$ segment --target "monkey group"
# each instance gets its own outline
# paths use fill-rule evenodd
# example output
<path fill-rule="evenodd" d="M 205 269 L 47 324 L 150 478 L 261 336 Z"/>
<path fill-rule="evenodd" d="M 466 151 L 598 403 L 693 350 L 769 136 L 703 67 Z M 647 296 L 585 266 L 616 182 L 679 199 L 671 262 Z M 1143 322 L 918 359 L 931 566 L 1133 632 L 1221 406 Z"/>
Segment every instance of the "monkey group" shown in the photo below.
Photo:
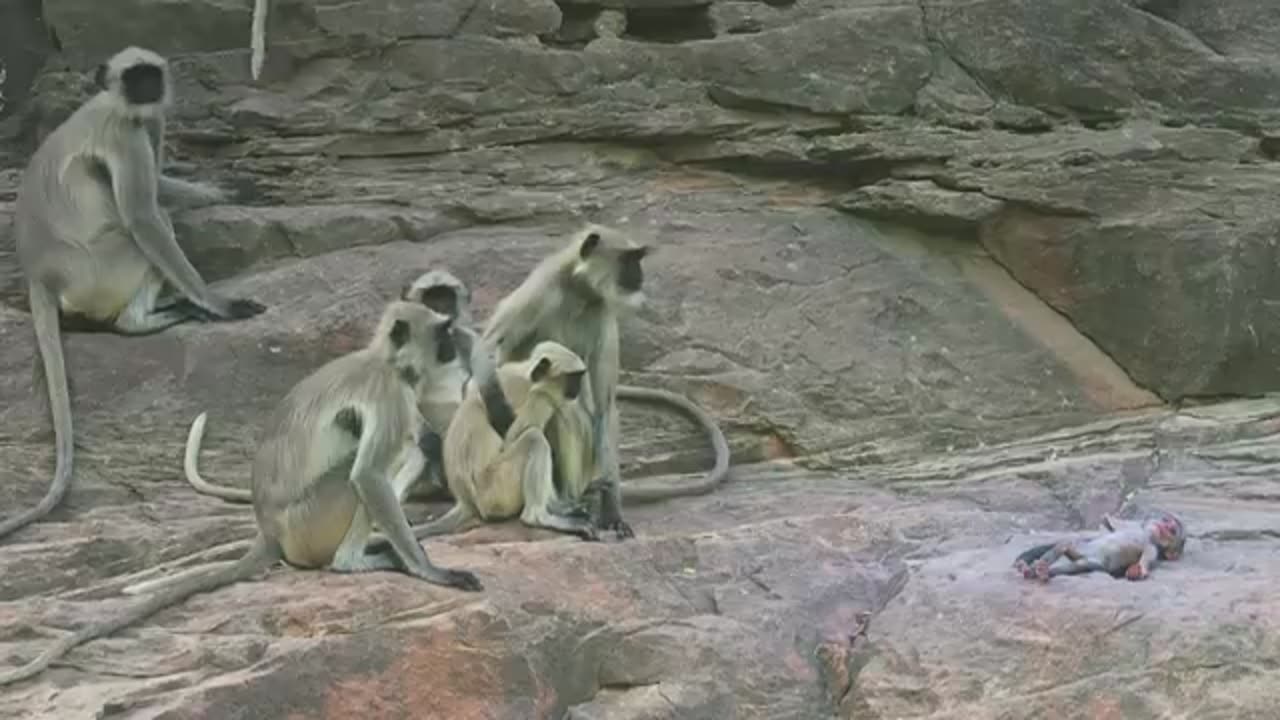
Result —
<path fill-rule="evenodd" d="M 433 584 L 474 592 L 483 586 L 472 572 L 433 565 L 419 539 L 464 529 L 468 523 L 520 518 L 523 523 L 596 541 L 604 529 L 623 539 L 635 535 L 622 516 L 621 500 L 649 501 L 711 491 L 728 476 L 729 448 L 715 419 L 678 394 L 619 385 L 619 313 L 643 301 L 642 261 L 649 251 L 618 229 L 591 224 L 576 233 L 501 301 L 480 333 L 472 324 L 469 287 L 444 267 L 424 272 L 389 300 L 365 347 L 330 361 L 294 385 L 267 420 L 250 467 L 250 488 L 219 487 L 201 479 L 196 464 L 207 415 L 198 415 L 189 432 L 183 469 L 195 490 L 252 506 L 258 530 L 247 552 L 237 561 L 212 563 L 123 589 L 146 599 L 118 617 L 89 624 L 60 640 L 22 667 L 0 674 L 0 685 L 32 677 L 73 647 L 116 631 L 193 595 L 249 578 L 277 563 L 349 573 L 392 569 Z M 96 69 L 97 92 L 40 144 L 25 170 L 17 201 L 17 246 L 54 420 L 56 453 L 54 478 L 39 505 L 0 523 L 0 538 L 42 518 L 61 501 L 72 481 L 73 424 L 60 334 L 64 330 L 92 330 L 137 335 L 159 332 L 185 321 L 243 321 L 267 310 L 253 299 L 228 299 L 210 290 L 177 243 L 168 208 L 227 202 L 228 195 L 213 185 L 180 180 L 164 175 L 165 112 L 173 100 L 168 61 L 150 50 L 129 46 Z M 716 452 L 714 467 L 703 480 L 678 489 L 640 484 L 621 490 L 618 461 L 618 397 L 666 403 L 698 420 Z M 412 528 L 402 506 L 412 490 L 423 495 L 446 493 L 456 505 L 437 521 Z"/>
<path fill-rule="evenodd" d="M 365 347 L 332 359 L 292 386 L 267 419 L 249 469 L 249 488 L 218 487 L 201 478 L 197 463 L 207 416 L 201 412 L 190 427 L 184 455 L 185 478 L 197 492 L 252 505 L 258 532 L 243 556 L 126 587 L 123 593 L 147 597 L 118 617 L 94 622 L 58 640 L 33 660 L 0 675 L 0 686 L 33 677 L 78 644 L 104 637 L 196 594 L 248 579 L 278 563 L 345 573 L 391 570 L 440 586 L 476 593 L 484 588 L 472 571 L 434 565 L 419 540 L 517 516 L 523 524 L 598 542 L 605 531 L 622 541 L 635 536 L 621 509 L 632 504 L 712 492 L 726 480 L 731 457 L 717 421 L 685 397 L 664 390 L 620 385 L 619 317 L 644 302 L 644 260 L 652 250 L 617 228 L 589 223 L 536 265 L 478 329 L 472 319 L 469 286 L 445 267 L 425 271 L 389 299 Z M 23 174 L 16 204 L 17 254 L 28 288 L 32 320 L 55 431 L 55 472 L 47 492 L 35 507 L 0 522 L 0 539 L 42 518 L 67 495 L 73 472 L 73 426 L 61 334 L 66 329 L 149 335 L 185 322 L 245 321 L 268 310 L 254 299 L 226 297 L 210 289 L 178 245 L 168 208 L 228 202 L 230 196 L 214 185 L 171 178 L 164 173 L 165 112 L 174 99 L 168 62 L 151 50 L 128 46 L 95 69 L 96 92 L 40 144 Z M 620 480 L 618 400 L 662 403 L 696 420 L 714 450 L 714 466 L 702 479 L 677 486 Z M 1185 536 L 1178 518 L 1164 514 L 1140 524 L 1108 518 L 1108 534 L 1094 540 L 1037 546 L 1019 556 L 1016 566 L 1029 579 L 1102 570 L 1141 580 L 1156 562 L 1180 556 Z M 412 527 L 403 508 L 409 497 L 451 497 L 454 506 L 439 519 Z M 252 74 L 257 78 L 263 61 L 267 0 L 254 0 Z"/>

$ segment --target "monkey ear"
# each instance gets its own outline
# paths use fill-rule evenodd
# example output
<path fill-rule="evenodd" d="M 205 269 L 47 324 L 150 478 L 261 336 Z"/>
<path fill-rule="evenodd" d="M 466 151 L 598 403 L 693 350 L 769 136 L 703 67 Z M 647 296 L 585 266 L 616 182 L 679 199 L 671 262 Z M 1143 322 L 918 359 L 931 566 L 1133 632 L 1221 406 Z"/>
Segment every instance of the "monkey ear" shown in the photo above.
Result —
<path fill-rule="evenodd" d="M 600 235 L 596 232 L 592 232 L 585 237 L 580 247 L 579 254 L 581 259 L 587 259 L 597 248 L 601 239 Z"/>
<path fill-rule="evenodd" d="M 103 90 L 107 89 L 107 75 L 108 69 L 106 63 L 101 63 L 96 66 L 94 77 L 94 83 L 99 89 Z"/>
<path fill-rule="evenodd" d="M 530 374 L 530 378 L 532 382 L 538 382 L 551 370 L 551 362 L 549 358 L 544 357 L 535 365 Z"/>
<path fill-rule="evenodd" d="M 408 341 L 410 333 L 410 328 L 408 323 L 403 320 L 396 320 L 393 325 L 389 334 L 389 338 L 393 346 L 397 349 L 401 347 Z"/>

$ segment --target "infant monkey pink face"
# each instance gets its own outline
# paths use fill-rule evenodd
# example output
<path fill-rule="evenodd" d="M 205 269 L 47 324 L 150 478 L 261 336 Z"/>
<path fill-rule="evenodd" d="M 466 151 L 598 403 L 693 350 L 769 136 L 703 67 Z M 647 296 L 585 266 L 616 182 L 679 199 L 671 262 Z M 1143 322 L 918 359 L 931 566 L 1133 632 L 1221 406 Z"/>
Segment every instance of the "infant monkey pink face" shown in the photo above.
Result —
<path fill-rule="evenodd" d="M 1165 559 L 1171 561 L 1179 559 L 1182 547 L 1177 541 L 1179 537 L 1181 528 L 1178 520 L 1172 517 L 1166 516 L 1154 524 L 1157 537 L 1157 544 L 1163 548 Z"/>

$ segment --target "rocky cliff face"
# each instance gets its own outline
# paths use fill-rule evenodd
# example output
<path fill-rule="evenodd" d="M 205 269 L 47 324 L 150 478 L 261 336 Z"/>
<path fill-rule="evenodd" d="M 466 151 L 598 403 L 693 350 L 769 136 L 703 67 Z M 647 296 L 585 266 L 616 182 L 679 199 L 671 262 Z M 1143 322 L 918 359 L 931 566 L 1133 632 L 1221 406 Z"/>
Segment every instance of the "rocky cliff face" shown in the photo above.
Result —
<path fill-rule="evenodd" d="M 35 627 L 69 628 L 129 604 L 116 592 L 130 574 L 252 533 L 249 511 L 195 495 L 180 478 L 185 427 L 199 410 L 211 413 L 202 466 L 211 480 L 242 485 L 259 423 L 287 388 L 325 360 L 360 345 L 385 299 L 420 269 L 444 264 L 472 284 L 479 318 L 578 220 L 619 223 L 658 247 L 648 264 L 651 303 L 623 323 L 625 379 L 685 391 L 723 422 L 740 465 L 726 489 L 704 498 L 629 511 L 639 539 L 592 546 L 503 525 L 427 544 L 433 558 L 480 573 L 487 592 L 465 597 L 390 574 L 344 577 L 289 571 L 194 599 L 136 628 L 76 650 L 63 665 L 0 696 L 5 716 L 40 718 L 412 717 L 431 718 L 1070 718 L 1259 717 L 1278 700 L 1274 470 L 1280 413 L 1269 399 L 1194 407 L 1202 399 L 1260 395 L 1280 386 L 1280 5 L 1242 0 L 701 0 L 273 1 L 264 78 L 248 81 L 249 2 L 217 0 L 0 0 L 0 66 L 7 69 L 0 134 L 0 460 L 5 508 L 35 503 L 53 469 L 44 393 L 30 387 L 34 350 L 8 228 L 18 172 L 33 144 L 83 99 L 91 65 L 130 42 L 168 54 L 177 72 L 172 168 L 238 188 L 238 203 L 178 214 L 180 240 L 204 275 L 270 304 L 267 314 L 242 323 L 182 327 L 150 338 L 67 337 L 78 445 L 75 486 L 65 506 L 0 551 L 0 622 L 6 663 L 26 661 L 50 640 Z M 1054 534 L 1086 530 L 1120 506 L 1163 506 L 1183 513 L 1193 536 L 1186 557 L 1136 584 L 1095 577 L 1028 586 L 1007 567 L 1018 550 Z M 627 475 L 698 471 L 710 459 L 691 428 L 627 404 L 623 453 Z"/>

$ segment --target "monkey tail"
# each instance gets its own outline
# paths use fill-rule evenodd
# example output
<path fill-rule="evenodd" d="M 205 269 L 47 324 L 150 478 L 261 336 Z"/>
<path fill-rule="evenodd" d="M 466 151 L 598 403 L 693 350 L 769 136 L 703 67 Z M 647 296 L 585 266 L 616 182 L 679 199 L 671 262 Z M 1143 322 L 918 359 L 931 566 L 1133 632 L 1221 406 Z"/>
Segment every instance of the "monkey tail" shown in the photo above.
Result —
<path fill-rule="evenodd" d="M 255 82 L 260 76 L 265 56 L 265 49 L 266 17 L 268 13 L 267 0 L 255 0 L 252 17 L 251 38 L 251 75 Z"/>
<path fill-rule="evenodd" d="M 215 485 L 204 480 L 198 471 L 197 463 L 207 417 L 207 413 L 202 412 L 193 422 L 189 432 L 184 455 L 184 470 L 186 478 L 197 492 L 234 502 L 252 503 L 252 493 L 249 489 L 232 488 Z"/>
<path fill-rule="evenodd" d="M 68 490 L 72 477 L 74 449 L 72 419 L 64 357 L 61 343 L 57 297 L 40 283 L 32 282 L 29 288 L 29 302 L 39 350 L 42 357 L 44 374 L 48 391 L 55 435 L 56 456 L 54 477 L 46 493 L 35 507 L 0 524 L 0 539 L 44 517 L 60 503 Z"/>
<path fill-rule="evenodd" d="M 728 445 L 723 433 L 713 417 L 684 396 L 664 390 L 623 385 L 618 385 L 617 398 L 622 399 L 660 403 L 671 406 L 694 419 L 704 430 L 716 455 L 714 466 L 701 481 L 686 483 L 629 482 L 621 484 L 622 501 L 629 503 L 653 502 L 678 497 L 699 495 L 709 493 L 722 484 L 728 475 L 730 456 Z"/>
<path fill-rule="evenodd" d="M 22 667 L 0 674 L 0 685 L 8 685 L 37 675 L 72 649 L 86 642 L 109 635 L 123 628 L 140 621 L 165 608 L 183 601 L 193 595 L 215 589 L 228 584 L 247 579 L 279 558 L 279 547 L 260 534 L 252 549 L 232 565 L 209 573 L 203 576 L 188 579 L 180 585 L 156 594 L 116 618 L 92 624 L 58 640 L 33 660 Z"/>

